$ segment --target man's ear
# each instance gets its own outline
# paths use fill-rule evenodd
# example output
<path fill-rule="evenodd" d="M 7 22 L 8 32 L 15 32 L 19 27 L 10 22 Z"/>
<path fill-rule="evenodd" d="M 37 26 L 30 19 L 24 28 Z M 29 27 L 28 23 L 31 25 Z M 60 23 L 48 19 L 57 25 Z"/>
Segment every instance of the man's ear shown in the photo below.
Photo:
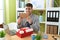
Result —
<path fill-rule="evenodd" d="M 33 8 L 32 9 L 33 11 Z"/>
<path fill-rule="evenodd" d="M 31 10 L 33 11 L 33 7 Z"/>

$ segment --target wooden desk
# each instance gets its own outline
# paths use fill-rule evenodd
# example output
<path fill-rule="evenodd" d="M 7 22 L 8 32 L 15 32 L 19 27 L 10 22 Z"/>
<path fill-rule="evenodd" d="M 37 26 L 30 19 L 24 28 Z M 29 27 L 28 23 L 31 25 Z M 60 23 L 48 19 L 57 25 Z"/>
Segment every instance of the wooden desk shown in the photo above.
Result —
<path fill-rule="evenodd" d="M 5 36 L 6 40 L 32 40 L 31 37 L 32 36 L 30 36 L 23 38 L 19 38 L 17 35 L 11 36 L 7 34 L 6 33 L 6 38 Z M 46 40 L 55 40 L 53 39 L 51 34 L 48 34 L 48 39 Z M 47 39 L 43 39 L 41 40 L 45 40 Z M 59 38 L 59 40 L 60 40 L 60 39 Z"/>
<path fill-rule="evenodd" d="M 11 36 L 7 34 L 5 38 L 7 39 L 5 40 L 31 40 L 31 37 L 30 36 L 23 38 L 18 37 L 17 35 Z"/>

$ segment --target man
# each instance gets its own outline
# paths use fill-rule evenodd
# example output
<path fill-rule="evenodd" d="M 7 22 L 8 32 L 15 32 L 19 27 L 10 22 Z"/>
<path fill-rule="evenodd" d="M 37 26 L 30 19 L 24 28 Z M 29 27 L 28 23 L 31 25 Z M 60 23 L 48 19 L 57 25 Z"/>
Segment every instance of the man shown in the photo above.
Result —
<path fill-rule="evenodd" d="M 33 9 L 33 5 L 31 3 L 27 3 L 25 7 L 26 9 L 26 14 L 28 15 L 27 18 L 21 19 L 23 18 L 18 18 L 20 19 L 18 23 L 19 24 L 18 28 L 24 27 L 28 27 L 33 28 L 34 32 L 38 32 L 40 30 L 39 25 L 39 19 L 37 15 L 32 14 Z"/>

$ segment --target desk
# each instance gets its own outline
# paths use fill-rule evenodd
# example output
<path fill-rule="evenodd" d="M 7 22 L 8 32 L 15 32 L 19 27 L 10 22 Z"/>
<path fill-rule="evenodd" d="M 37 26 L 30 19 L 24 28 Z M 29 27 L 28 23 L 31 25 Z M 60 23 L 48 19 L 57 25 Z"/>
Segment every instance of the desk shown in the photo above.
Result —
<path fill-rule="evenodd" d="M 18 37 L 17 35 L 11 36 L 7 34 L 5 38 L 7 39 L 5 40 L 31 40 L 31 36 L 30 36 L 23 38 Z"/>
<path fill-rule="evenodd" d="M 32 36 L 30 36 L 23 38 L 19 38 L 17 35 L 11 36 L 7 34 L 6 35 L 5 39 L 8 40 L 32 40 L 31 37 Z M 48 40 L 55 40 L 53 39 L 51 34 L 48 34 Z M 43 39 L 41 40 L 45 40 L 47 39 Z M 59 40 L 60 40 L 60 39 L 59 38 Z"/>

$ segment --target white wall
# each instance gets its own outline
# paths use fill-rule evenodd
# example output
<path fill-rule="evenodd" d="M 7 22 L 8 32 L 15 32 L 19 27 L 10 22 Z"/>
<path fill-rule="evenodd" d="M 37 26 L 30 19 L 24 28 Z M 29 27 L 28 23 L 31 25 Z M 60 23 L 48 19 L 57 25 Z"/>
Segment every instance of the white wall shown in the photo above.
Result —
<path fill-rule="evenodd" d="M 4 0 L 0 0 L 0 24 L 4 23 L 3 22 L 3 18 L 4 10 Z"/>

